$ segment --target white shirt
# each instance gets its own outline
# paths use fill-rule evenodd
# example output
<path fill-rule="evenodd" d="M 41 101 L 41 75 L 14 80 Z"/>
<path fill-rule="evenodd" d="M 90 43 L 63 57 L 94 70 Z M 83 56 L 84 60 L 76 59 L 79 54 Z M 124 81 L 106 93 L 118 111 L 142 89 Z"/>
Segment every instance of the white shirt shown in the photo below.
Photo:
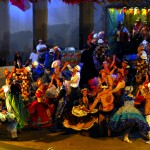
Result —
<path fill-rule="evenodd" d="M 38 51 L 42 49 L 42 48 L 46 48 L 48 47 L 44 44 L 38 44 L 36 47 L 37 52 L 40 53 L 42 53 Z"/>
<path fill-rule="evenodd" d="M 29 59 L 33 60 L 32 61 L 33 64 L 34 61 L 38 61 L 38 53 L 33 53 L 33 51 L 30 55 Z"/>
<path fill-rule="evenodd" d="M 76 74 L 75 75 L 71 77 L 70 84 L 71 87 L 76 88 L 79 86 L 80 76 L 80 72 L 76 72 Z"/>
<path fill-rule="evenodd" d="M 76 72 L 73 76 L 72 74 L 71 80 L 69 82 L 71 87 L 76 88 L 79 86 L 80 78 L 80 72 Z M 69 65 L 67 65 L 68 69 L 71 71 L 73 71 L 73 68 Z"/>

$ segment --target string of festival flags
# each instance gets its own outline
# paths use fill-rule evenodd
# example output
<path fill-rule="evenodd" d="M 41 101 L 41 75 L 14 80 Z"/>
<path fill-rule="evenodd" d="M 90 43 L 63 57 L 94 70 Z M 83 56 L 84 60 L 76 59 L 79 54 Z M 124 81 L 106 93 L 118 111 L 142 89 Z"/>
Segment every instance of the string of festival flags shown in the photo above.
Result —
<path fill-rule="evenodd" d="M 116 9 L 120 15 L 122 13 L 134 15 L 138 15 L 143 14 L 141 15 L 146 15 L 150 14 L 150 9 L 146 8 L 131 7 L 131 8 L 124 7 L 122 8 L 109 8 L 109 12 L 111 13 L 115 13 L 114 12 Z"/>

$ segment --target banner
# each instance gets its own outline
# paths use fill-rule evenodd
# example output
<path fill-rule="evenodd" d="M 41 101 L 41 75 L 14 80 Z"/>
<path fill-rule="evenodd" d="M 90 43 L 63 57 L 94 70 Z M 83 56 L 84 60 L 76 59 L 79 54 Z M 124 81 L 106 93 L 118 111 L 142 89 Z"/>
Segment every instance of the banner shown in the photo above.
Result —
<path fill-rule="evenodd" d="M 62 55 L 62 60 L 61 61 L 63 65 L 67 60 L 69 62 L 71 66 L 74 66 L 78 64 L 80 60 L 82 51 L 81 50 L 77 50 L 75 51 L 61 51 Z"/>

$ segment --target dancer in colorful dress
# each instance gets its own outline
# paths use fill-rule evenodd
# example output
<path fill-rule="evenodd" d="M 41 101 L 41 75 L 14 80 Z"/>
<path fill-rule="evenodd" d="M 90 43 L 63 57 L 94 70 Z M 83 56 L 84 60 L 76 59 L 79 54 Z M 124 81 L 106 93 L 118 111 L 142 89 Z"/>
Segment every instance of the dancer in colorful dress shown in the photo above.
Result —
<path fill-rule="evenodd" d="M 49 103 L 48 103 L 46 98 L 45 97 L 45 92 L 46 90 L 44 84 L 42 84 L 38 89 L 35 94 L 35 95 L 37 99 L 38 100 L 33 101 L 28 107 L 29 113 L 30 113 L 29 118 L 29 126 L 35 128 L 46 128 L 51 126 L 52 124 L 52 115 L 53 109 Z"/>
<path fill-rule="evenodd" d="M 5 103 L 7 110 L 8 113 L 13 113 L 15 115 L 17 123 L 18 123 L 17 127 L 18 129 L 22 129 L 25 125 L 27 121 L 28 117 L 28 112 L 24 104 L 23 103 L 22 98 L 20 93 L 21 91 L 20 85 L 15 83 L 16 84 L 12 83 L 9 90 L 9 87 L 7 93 L 8 91 L 8 93 L 6 97 Z"/>
<path fill-rule="evenodd" d="M 80 131 L 81 130 L 87 130 L 91 128 L 94 124 L 94 121 L 95 123 L 97 119 L 96 114 L 98 110 L 97 109 L 93 109 L 90 113 L 89 111 L 89 107 L 92 103 L 93 100 L 92 99 L 89 94 L 89 90 L 86 88 L 85 88 L 81 90 L 81 93 L 82 95 L 78 102 L 79 102 L 79 105 L 73 107 L 71 111 L 72 112 L 66 112 L 65 118 L 63 124 L 66 128 L 72 128 L 72 129 Z"/>
<path fill-rule="evenodd" d="M 108 127 L 112 129 L 113 131 L 118 132 L 123 130 L 127 131 L 126 132 L 124 136 L 124 141 L 128 143 L 132 143 L 131 139 L 130 141 L 129 139 L 129 135 L 131 128 L 135 126 L 138 127 L 139 131 L 143 133 L 149 134 L 149 127 L 145 119 L 141 114 L 134 106 L 134 96 L 132 95 L 133 87 L 131 86 L 127 86 L 125 89 L 125 91 L 124 106 L 123 106 L 113 115 L 108 124 Z"/>

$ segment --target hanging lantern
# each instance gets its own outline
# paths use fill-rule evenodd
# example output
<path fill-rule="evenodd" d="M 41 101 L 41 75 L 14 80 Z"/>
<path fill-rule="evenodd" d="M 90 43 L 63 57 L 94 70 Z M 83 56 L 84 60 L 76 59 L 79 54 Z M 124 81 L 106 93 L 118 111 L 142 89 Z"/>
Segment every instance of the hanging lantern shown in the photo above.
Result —
<path fill-rule="evenodd" d="M 130 8 L 129 11 L 130 14 L 133 14 L 134 13 L 134 9 L 132 8 Z"/>
<path fill-rule="evenodd" d="M 148 13 L 148 9 L 146 9 L 146 15 L 148 15 L 149 11 Z"/>
<path fill-rule="evenodd" d="M 110 13 L 114 13 L 114 8 L 110 8 L 109 11 Z"/>
<path fill-rule="evenodd" d="M 138 8 L 136 6 L 134 9 L 134 15 L 137 15 Z"/>
<path fill-rule="evenodd" d="M 146 9 L 144 9 L 146 8 L 142 9 L 142 15 L 146 15 Z"/>
<path fill-rule="evenodd" d="M 140 9 L 138 9 L 137 12 L 138 15 L 140 15 Z"/>
<path fill-rule="evenodd" d="M 124 14 L 125 13 L 127 12 L 127 8 L 125 6 L 123 9 Z"/>

